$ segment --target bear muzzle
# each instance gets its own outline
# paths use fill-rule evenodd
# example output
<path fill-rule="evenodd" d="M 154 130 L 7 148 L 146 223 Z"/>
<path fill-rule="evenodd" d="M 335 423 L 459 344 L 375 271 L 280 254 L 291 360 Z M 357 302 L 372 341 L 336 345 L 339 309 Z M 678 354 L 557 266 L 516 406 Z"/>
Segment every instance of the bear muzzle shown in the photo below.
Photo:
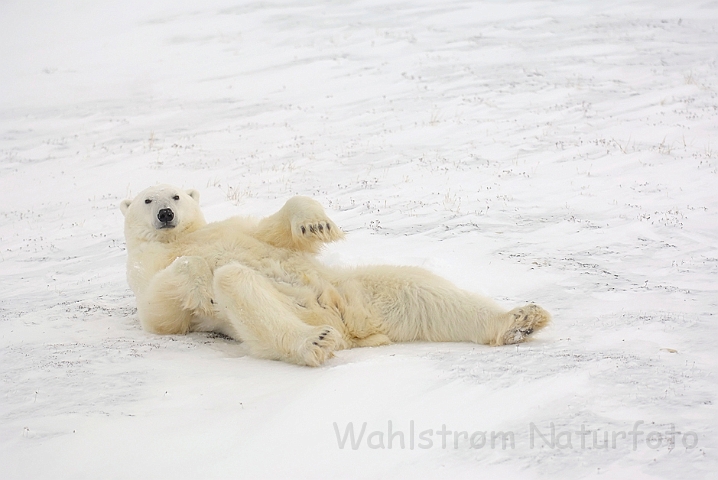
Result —
<path fill-rule="evenodd" d="M 173 211 L 169 208 L 160 209 L 157 215 L 157 219 L 159 222 L 158 228 L 161 229 L 169 228 L 173 228 L 176 226 L 173 222 L 175 216 Z"/>

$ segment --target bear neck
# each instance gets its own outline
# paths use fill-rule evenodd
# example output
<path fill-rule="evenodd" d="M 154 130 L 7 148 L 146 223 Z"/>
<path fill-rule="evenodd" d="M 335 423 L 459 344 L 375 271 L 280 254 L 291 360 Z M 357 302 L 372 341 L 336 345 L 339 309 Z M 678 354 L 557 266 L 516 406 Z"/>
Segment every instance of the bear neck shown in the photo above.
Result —
<path fill-rule="evenodd" d="M 139 235 L 126 225 L 125 232 L 126 243 L 129 251 L 147 244 L 159 244 L 170 245 L 182 240 L 186 236 L 204 227 L 206 223 L 203 218 L 201 222 L 198 221 L 183 229 L 179 228 L 164 232 L 160 235 Z"/>

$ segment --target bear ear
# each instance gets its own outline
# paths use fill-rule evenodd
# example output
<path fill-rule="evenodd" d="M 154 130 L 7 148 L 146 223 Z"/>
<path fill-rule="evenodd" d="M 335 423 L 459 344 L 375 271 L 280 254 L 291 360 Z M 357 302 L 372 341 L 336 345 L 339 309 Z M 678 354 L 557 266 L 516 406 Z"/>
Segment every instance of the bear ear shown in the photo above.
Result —
<path fill-rule="evenodd" d="M 125 199 L 127 200 L 123 200 L 120 204 L 120 209 L 123 215 L 124 216 L 125 216 L 128 209 L 132 201 L 133 200 Z"/>
<path fill-rule="evenodd" d="M 190 189 L 185 192 L 198 203 L 199 201 L 199 193 L 197 190 L 193 189 Z"/>

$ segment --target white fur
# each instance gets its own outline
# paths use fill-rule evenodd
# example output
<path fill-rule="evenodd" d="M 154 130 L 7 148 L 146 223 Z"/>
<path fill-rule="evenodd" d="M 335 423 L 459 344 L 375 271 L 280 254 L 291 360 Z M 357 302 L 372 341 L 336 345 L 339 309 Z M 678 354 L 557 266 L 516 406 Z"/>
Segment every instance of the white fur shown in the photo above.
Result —
<path fill-rule="evenodd" d="M 136 296 L 141 325 L 147 330 L 162 334 L 182 334 L 192 331 L 217 331 L 244 341 L 254 356 L 313 366 L 320 365 L 338 349 L 422 340 L 429 341 L 466 341 L 494 345 L 518 343 L 550 321 L 549 313 L 534 304 L 506 311 L 491 300 L 459 289 L 447 281 L 419 267 L 377 266 L 348 269 L 327 268 L 314 257 L 324 243 L 341 239 L 344 235 L 315 200 L 304 197 L 293 197 L 277 213 L 259 221 L 238 217 L 207 225 L 200 210 L 198 192 L 164 185 L 148 188 L 133 199 L 122 201 L 128 254 L 127 274 L 129 284 Z"/>

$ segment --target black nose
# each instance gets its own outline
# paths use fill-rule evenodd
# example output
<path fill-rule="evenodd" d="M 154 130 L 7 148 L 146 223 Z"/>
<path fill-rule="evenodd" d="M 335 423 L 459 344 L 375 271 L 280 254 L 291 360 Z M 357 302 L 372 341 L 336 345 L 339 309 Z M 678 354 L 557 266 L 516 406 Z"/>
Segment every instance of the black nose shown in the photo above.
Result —
<path fill-rule="evenodd" d="M 172 210 L 168 208 L 163 209 L 159 210 L 157 217 L 159 221 L 163 223 L 167 223 L 172 221 L 174 217 L 174 214 Z"/>

